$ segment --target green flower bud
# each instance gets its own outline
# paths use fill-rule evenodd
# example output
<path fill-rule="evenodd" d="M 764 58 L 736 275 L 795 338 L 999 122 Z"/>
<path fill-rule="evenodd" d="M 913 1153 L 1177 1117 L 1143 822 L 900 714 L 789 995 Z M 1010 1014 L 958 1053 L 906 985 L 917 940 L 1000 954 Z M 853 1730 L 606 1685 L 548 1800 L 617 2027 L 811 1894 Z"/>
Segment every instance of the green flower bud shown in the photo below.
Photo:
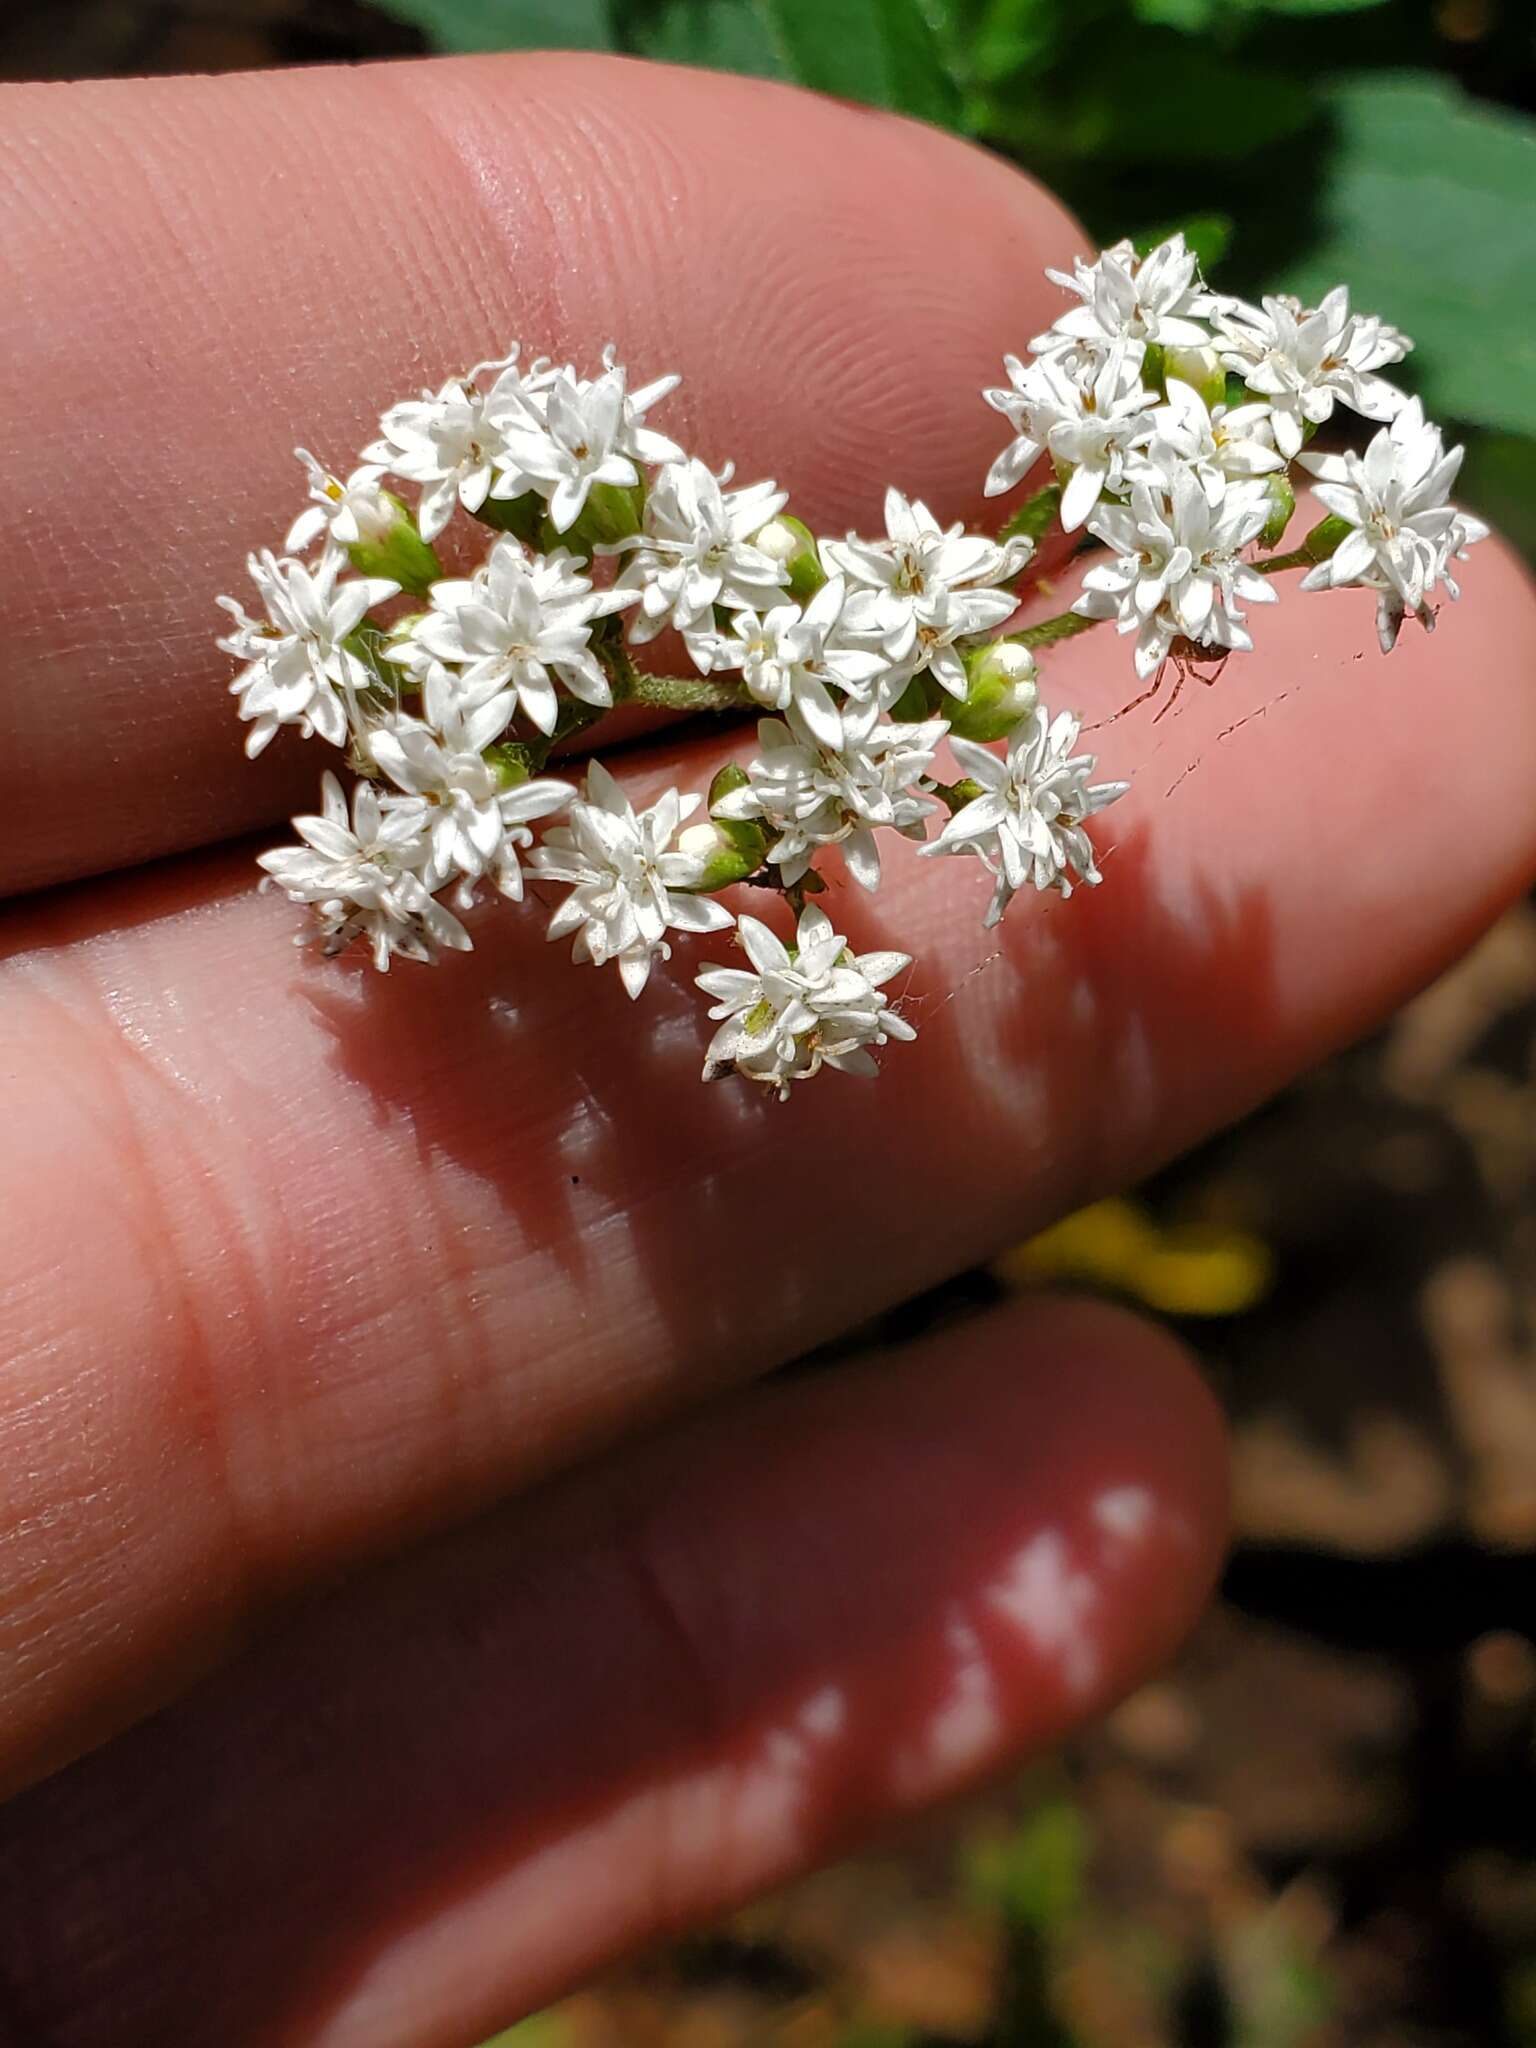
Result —
<path fill-rule="evenodd" d="M 768 838 L 763 826 L 755 820 L 734 820 L 715 816 L 715 807 L 726 796 L 748 786 L 750 778 L 740 764 L 731 761 L 717 772 L 709 787 L 708 803 L 711 814 L 711 829 L 740 856 L 750 861 L 748 874 L 761 867 L 766 857 Z"/>
<path fill-rule="evenodd" d="M 477 520 L 497 531 L 508 533 L 530 547 L 539 547 L 540 530 L 546 515 L 545 501 L 535 492 L 530 491 L 510 500 L 487 498 L 474 515 Z"/>
<path fill-rule="evenodd" d="M 640 533 L 645 497 L 644 485 L 622 486 L 598 482 L 592 485 L 581 514 L 564 534 L 556 534 L 551 521 L 544 521 L 540 531 L 540 544 L 547 553 L 562 545 L 574 554 L 591 555 L 596 547 L 612 545 Z"/>
<path fill-rule="evenodd" d="M 815 537 L 804 523 L 791 515 L 782 513 L 759 530 L 752 538 L 752 544 L 787 569 L 789 595 L 802 604 L 811 599 L 827 580 L 817 549 Z"/>
<path fill-rule="evenodd" d="M 1330 514 L 1307 533 L 1302 544 L 1309 558 L 1316 563 L 1329 560 L 1345 537 L 1353 530 L 1349 522 Z"/>
<path fill-rule="evenodd" d="M 495 773 L 501 790 L 511 789 L 529 780 L 533 771 L 533 763 L 527 748 L 516 742 L 499 742 L 486 749 L 482 757 Z"/>
<path fill-rule="evenodd" d="M 1028 647 L 1004 638 L 965 657 L 968 680 L 967 696 L 960 705 L 949 699 L 943 709 L 954 735 L 984 744 L 1007 737 L 1037 705 L 1036 663 Z"/>
<path fill-rule="evenodd" d="M 1145 348 L 1141 369 L 1141 381 L 1144 388 L 1157 393 L 1165 393 L 1166 362 L 1166 352 L 1162 344 L 1148 343 Z"/>
<path fill-rule="evenodd" d="M 912 678 L 892 705 L 890 715 L 893 721 L 900 723 L 919 723 L 934 715 L 941 695 L 945 694 L 929 673 L 925 672 Z"/>
<path fill-rule="evenodd" d="M 1227 385 L 1226 372 L 1214 348 L 1206 346 L 1169 347 L 1164 354 L 1164 380 L 1175 378 L 1194 389 L 1209 409 L 1225 403 Z"/>
<path fill-rule="evenodd" d="M 445 573 L 434 548 L 423 539 L 408 507 L 391 492 L 379 493 L 394 515 L 379 535 L 364 537 L 346 549 L 351 564 L 362 576 L 387 578 L 412 594 L 422 595 Z"/>
<path fill-rule="evenodd" d="M 1295 493 L 1284 473 L 1272 473 L 1264 479 L 1270 508 L 1269 515 L 1259 536 L 1260 546 L 1271 550 L 1277 547 L 1285 534 L 1295 510 Z"/>
<path fill-rule="evenodd" d="M 735 826 L 729 822 L 710 819 L 685 828 L 676 841 L 676 851 L 698 864 L 697 879 L 683 886 L 691 893 L 710 893 L 744 880 L 761 866 L 767 842 L 760 828 Z M 739 830 L 755 835 L 756 850 L 748 850 L 736 843 L 735 835 Z"/>

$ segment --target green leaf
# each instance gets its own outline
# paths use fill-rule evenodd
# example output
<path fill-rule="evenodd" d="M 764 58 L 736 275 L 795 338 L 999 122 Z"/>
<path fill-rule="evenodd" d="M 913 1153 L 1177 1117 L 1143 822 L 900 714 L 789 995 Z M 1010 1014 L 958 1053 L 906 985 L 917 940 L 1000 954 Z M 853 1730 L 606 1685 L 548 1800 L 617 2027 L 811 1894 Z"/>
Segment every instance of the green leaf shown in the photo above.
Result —
<path fill-rule="evenodd" d="M 1310 86 L 1300 78 L 1225 55 L 1170 31 L 1127 25 L 1075 71 L 997 97 L 990 109 L 989 133 L 1015 149 L 1025 161 L 1058 170 L 1060 159 L 1083 160 L 1099 171 L 1108 166 L 1226 165 L 1299 132 L 1316 116 L 1317 100 Z M 1192 197 L 1212 189 L 1198 184 Z"/>
<path fill-rule="evenodd" d="M 1475 432 L 1468 438 L 1466 458 L 1454 493 L 1456 499 L 1502 530 L 1532 562 L 1536 562 L 1536 438 Z"/>
<path fill-rule="evenodd" d="M 1536 122 L 1472 101 L 1453 85 L 1427 73 L 1351 75 L 1325 95 L 1335 128 L 1329 153 L 1315 174 L 1317 228 L 1303 255 L 1276 281 L 1311 304 L 1339 280 L 1349 283 L 1353 304 L 1402 326 L 1418 344 L 1409 370 L 1430 411 L 1513 432 L 1536 432 L 1536 327 L 1532 297 L 1536 268 Z"/>
<path fill-rule="evenodd" d="M 753 0 L 613 0 L 623 48 L 651 58 L 764 77 L 785 77 L 787 72 L 767 26 Z"/>
<path fill-rule="evenodd" d="M 957 83 L 947 67 L 934 25 L 919 0 L 758 0 L 760 10 L 784 59 L 787 73 L 799 82 L 828 93 L 907 113 L 948 128 L 960 126 L 961 104 Z"/>
<path fill-rule="evenodd" d="M 1384 0 L 1250 0 L 1254 7 L 1270 14 L 1300 17 L 1356 12 L 1384 4 Z"/>
<path fill-rule="evenodd" d="M 1210 212 L 1186 216 L 1136 232 L 1131 238 L 1138 252 L 1144 254 L 1176 233 L 1182 233 L 1186 243 L 1194 252 L 1203 272 L 1208 272 L 1218 263 L 1230 246 L 1234 235 L 1234 223 L 1231 217 L 1223 213 Z"/>
<path fill-rule="evenodd" d="M 1063 0 L 972 0 L 955 6 L 952 18 L 955 44 L 961 56 L 967 81 L 980 85 L 997 84 L 1026 69 L 1040 65 L 1054 53 L 1063 25 Z"/>
<path fill-rule="evenodd" d="M 377 0 L 383 12 L 424 30 L 439 50 L 457 52 L 544 48 L 579 49 L 610 49 L 616 47 L 608 0 Z"/>

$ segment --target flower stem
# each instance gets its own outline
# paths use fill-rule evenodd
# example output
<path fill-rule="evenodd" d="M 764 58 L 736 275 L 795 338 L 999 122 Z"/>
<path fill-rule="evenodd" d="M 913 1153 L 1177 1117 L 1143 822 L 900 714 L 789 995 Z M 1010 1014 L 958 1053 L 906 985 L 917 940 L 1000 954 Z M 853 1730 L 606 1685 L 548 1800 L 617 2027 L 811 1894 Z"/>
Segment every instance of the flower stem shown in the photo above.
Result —
<path fill-rule="evenodd" d="M 1310 568 L 1316 565 L 1317 557 L 1304 545 L 1290 551 L 1254 562 L 1252 566 L 1261 574 L 1270 575 L 1296 568 Z"/>
<path fill-rule="evenodd" d="M 1004 542 L 1021 536 L 1037 543 L 1057 516 L 1062 494 L 1062 486 L 1054 481 L 1043 486 L 1023 502 L 1001 528 L 998 538 Z"/>
<path fill-rule="evenodd" d="M 706 678 L 659 676 L 636 670 L 626 693 L 627 701 L 687 713 L 725 712 L 751 708 L 754 701 L 743 685 Z"/>
<path fill-rule="evenodd" d="M 1103 621 L 1069 610 L 1011 635 L 1010 639 L 1029 648 L 1047 645 L 1071 638 L 1088 630 Z"/>

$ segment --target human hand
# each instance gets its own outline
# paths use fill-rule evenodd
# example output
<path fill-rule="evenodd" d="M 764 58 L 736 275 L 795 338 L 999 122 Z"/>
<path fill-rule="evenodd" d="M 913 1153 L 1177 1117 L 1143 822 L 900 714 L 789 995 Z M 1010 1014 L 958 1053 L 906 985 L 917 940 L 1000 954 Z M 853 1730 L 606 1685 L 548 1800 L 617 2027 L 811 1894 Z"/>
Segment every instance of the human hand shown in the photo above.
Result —
<path fill-rule="evenodd" d="M 1003 166 L 922 129 L 745 82 L 555 58 L 6 92 L 0 363 L 12 521 L 5 588 L 0 887 L 68 886 L 8 907 L 0 934 L 0 1361 L 0 1777 L 19 1793 L 0 1819 L 0 2042 L 464 2044 L 631 1944 L 709 1914 L 1096 1714 L 1175 1644 L 1213 1574 L 1224 1512 L 1219 1429 L 1200 1386 L 1167 1339 L 1108 1309 L 1035 1300 L 843 1372 L 742 1392 L 747 1379 L 1185 1145 L 1378 1016 L 1467 941 L 1532 871 L 1536 619 L 1519 568 L 1488 546 L 1467 567 L 1465 602 L 1379 663 L 1366 594 L 1277 607 L 1252 655 L 1154 729 L 1146 710 L 1098 735 L 1105 772 L 1134 780 L 1105 837 L 1107 888 L 1012 920 L 988 964 L 969 877 L 907 862 L 855 924 L 874 941 L 889 902 L 922 959 L 923 1054 L 786 1107 L 700 1086 L 694 1001 L 658 989 L 648 1038 L 615 983 L 570 973 L 527 922 L 498 918 L 471 959 L 381 983 L 294 955 L 290 907 L 253 893 L 249 849 L 206 850 L 310 798 L 314 758 L 291 744 L 248 766 L 214 656 L 212 598 L 295 503 L 294 441 L 352 449 L 379 405 L 515 338 L 686 373 L 673 409 L 689 445 L 781 479 L 823 528 L 866 519 L 886 480 L 972 512 L 997 432 L 974 393 L 1055 308 L 1039 269 L 1087 243 L 1048 199 Z M 1052 654 L 1054 697 L 1108 718 L 1128 694 L 1123 650 L 1088 637 Z M 687 775 L 691 746 L 659 737 L 632 761 L 637 779 Z"/>

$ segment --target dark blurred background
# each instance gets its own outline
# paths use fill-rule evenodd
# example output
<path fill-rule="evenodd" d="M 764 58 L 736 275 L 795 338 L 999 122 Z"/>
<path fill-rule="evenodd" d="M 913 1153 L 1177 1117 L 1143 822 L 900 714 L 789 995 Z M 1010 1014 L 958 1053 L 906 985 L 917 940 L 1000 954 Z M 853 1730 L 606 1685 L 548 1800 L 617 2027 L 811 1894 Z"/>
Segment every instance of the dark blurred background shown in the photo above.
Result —
<path fill-rule="evenodd" d="M 880 1335 L 911 1333 L 1016 1288 L 1063 1276 L 1143 1304 L 1173 1321 L 1202 1354 L 1235 1422 L 1238 1539 L 1220 1599 L 1178 1665 L 1048 1767 L 923 1826 L 883 1853 L 835 1868 L 511 2031 L 505 2048 L 1519 2048 L 1536 2044 L 1536 912 L 1524 904 L 1387 1029 L 1124 1201 L 1102 1204 L 888 1319 Z M 11 0 L 0 16 L 0 77 L 30 78 L 243 68 L 463 48 L 610 47 L 792 78 L 916 113 L 1010 152 L 1062 191 L 1102 239 L 1184 225 L 1224 283 L 1314 291 L 1336 280 L 1416 337 L 1419 386 L 1470 447 L 1464 495 L 1536 553 L 1536 15 L 1532 0 L 387 0 Z"/>

